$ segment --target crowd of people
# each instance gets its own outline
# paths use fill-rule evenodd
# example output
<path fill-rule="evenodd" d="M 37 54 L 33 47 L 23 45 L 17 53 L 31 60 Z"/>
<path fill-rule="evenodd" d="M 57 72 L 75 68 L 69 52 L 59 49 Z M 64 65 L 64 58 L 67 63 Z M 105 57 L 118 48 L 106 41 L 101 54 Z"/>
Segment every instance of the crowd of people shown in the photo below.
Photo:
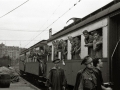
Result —
<path fill-rule="evenodd" d="M 103 83 L 103 81 L 101 69 L 103 67 L 103 63 L 101 58 L 102 56 L 102 35 L 101 37 L 97 31 L 93 31 L 95 32 L 90 34 L 86 29 L 84 32 L 83 30 L 83 34 L 85 38 L 85 47 L 88 47 L 88 56 L 84 57 L 84 58 L 81 63 L 81 65 L 85 65 L 85 68 L 79 71 L 78 72 L 76 76 L 76 81 L 74 87 L 74 89 L 72 90 L 111 90 L 113 89 L 109 87 L 105 87 Z M 68 90 L 66 89 L 67 81 L 67 80 L 63 69 L 59 66 L 60 60 L 61 59 L 55 59 L 53 62 L 55 66 L 51 69 L 49 73 L 48 78 L 46 85 L 48 86 L 49 90 Z"/>
<path fill-rule="evenodd" d="M 101 58 L 98 58 L 92 59 L 92 57 L 88 56 L 86 56 L 81 63 L 81 65 L 85 65 L 85 68 L 80 70 L 81 71 L 78 71 L 76 78 L 76 83 L 75 81 L 74 89 L 72 90 L 111 90 L 113 89 L 109 87 L 105 87 L 103 83 L 103 81 L 101 69 L 103 67 L 103 63 Z M 46 85 L 48 86 L 49 90 L 67 90 L 67 81 L 64 71 L 59 65 L 59 64 L 61 60 L 60 59 L 56 59 L 52 62 L 54 63 L 54 67 L 50 70 L 48 77 L 48 79 Z"/>
<path fill-rule="evenodd" d="M 103 81 L 101 69 L 103 67 L 103 63 L 101 58 L 97 58 L 93 59 L 89 56 L 86 56 L 81 63 L 82 66 L 82 64 L 85 65 L 85 68 L 79 71 L 76 78 L 76 82 L 74 88 L 74 90 L 113 90 L 109 87 L 106 88 L 103 84 Z"/>
<path fill-rule="evenodd" d="M 102 58 L 102 42 L 103 44 L 102 40 L 102 36 L 99 35 L 101 34 L 97 31 L 96 31 L 89 33 L 86 29 L 84 32 L 83 30 L 83 34 L 85 38 L 84 42 L 85 40 L 85 47 L 88 47 L 88 55 L 92 57 L 93 58 Z"/>

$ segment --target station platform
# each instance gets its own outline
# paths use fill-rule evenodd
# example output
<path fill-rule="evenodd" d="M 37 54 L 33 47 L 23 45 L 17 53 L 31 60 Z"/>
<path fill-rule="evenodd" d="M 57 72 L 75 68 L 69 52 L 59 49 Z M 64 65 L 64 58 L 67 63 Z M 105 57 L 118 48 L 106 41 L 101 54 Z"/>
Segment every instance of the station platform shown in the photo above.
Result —
<path fill-rule="evenodd" d="M 20 76 L 20 78 L 19 82 L 10 83 L 10 87 L 8 88 L 0 88 L 0 90 L 42 90 L 38 88 L 28 82 L 22 78 Z"/>

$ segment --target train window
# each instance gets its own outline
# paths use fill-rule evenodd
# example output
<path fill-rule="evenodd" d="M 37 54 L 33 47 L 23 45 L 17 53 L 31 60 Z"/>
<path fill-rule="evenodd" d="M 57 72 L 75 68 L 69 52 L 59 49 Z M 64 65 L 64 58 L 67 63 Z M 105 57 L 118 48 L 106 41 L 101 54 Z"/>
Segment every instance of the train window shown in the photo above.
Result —
<path fill-rule="evenodd" d="M 26 62 L 29 62 L 26 54 L 25 58 Z"/>
<path fill-rule="evenodd" d="M 26 58 L 26 53 L 24 53 L 24 58 L 25 62 L 28 62 Z"/>
<path fill-rule="evenodd" d="M 93 49 L 95 53 L 95 58 L 102 58 L 103 57 L 102 52 L 103 45 L 102 42 L 103 44 L 102 39 L 102 27 L 101 29 L 95 30 L 93 36 L 94 37 L 93 44 Z"/>
<path fill-rule="evenodd" d="M 23 61 L 25 60 L 25 55 L 23 54 L 20 56 L 20 60 Z"/>
<path fill-rule="evenodd" d="M 61 59 L 67 59 L 67 40 L 60 39 L 62 40 L 57 40 L 52 42 L 52 43 L 54 47 L 54 59 L 58 58 Z M 64 52 L 66 53 L 63 53 Z"/>
<path fill-rule="evenodd" d="M 71 44 L 71 53 L 72 59 L 80 59 L 81 46 L 81 36 L 77 36 L 73 38 Z"/>
<path fill-rule="evenodd" d="M 36 55 L 37 51 L 34 47 L 34 49 L 30 49 L 30 51 L 28 57 L 28 62 L 36 62 Z"/>
<path fill-rule="evenodd" d="M 52 42 L 54 50 L 53 53 L 53 59 L 59 58 L 58 57 L 58 48 L 59 40 L 54 41 Z"/>
<path fill-rule="evenodd" d="M 67 55 L 68 51 L 67 49 L 68 45 L 67 44 L 67 40 L 64 40 L 62 43 L 62 48 L 61 57 L 63 60 L 67 59 Z"/>
<path fill-rule="evenodd" d="M 92 46 L 90 45 L 90 42 L 88 43 L 85 46 L 87 46 L 88 45 L 88 55 L 90 55 L 92 58 L 102 58 L 103 56 L 102 56 L 102 48 L 104 47 L 102 46 L 102 37 L 103 35 L 102 35 L 102 28 L 89 32 L 90 37 L 92 37 L 93 38 L 93 43 L 92 43 Z M 91 39 L 92 40 L 92 39 Z M 89 45 L 88 45 L 89 44 Z M 90 46 L 89 46 L 90 45 Z"/>

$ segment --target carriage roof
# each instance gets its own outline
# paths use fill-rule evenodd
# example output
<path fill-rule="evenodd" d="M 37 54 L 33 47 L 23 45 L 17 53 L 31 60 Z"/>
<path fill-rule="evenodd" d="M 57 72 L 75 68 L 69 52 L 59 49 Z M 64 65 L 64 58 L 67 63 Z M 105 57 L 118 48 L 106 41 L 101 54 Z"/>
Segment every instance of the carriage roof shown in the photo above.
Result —
<path fill-rule="evenodd" d="M 36 48 L 42 46 L 47 45 L 47 40 L 43 40 L 41 41 L 40 41 L 27 49 L 25 49 L 25 50 L 21 52 L 21 54 L 25 54 L 27 51 L 28 53 L 30 49 Z"/>
<path fill-rule="evenodd" d="M 82 27 L 88 24 L 101 18 L 109 15 L 115 11 L 118 11 L 116 10 L 120 9 L 120 2 L 116 4 L 115 5 L 114 1 L 113 1 L 108 4 L 95 11 L 84 17 L 80 19 L 75 22 L 74 22 L 66 27 L 64 27 L 64 28 L 53 35 L 52 36 L 49 40 L 48 38 L 48 42 L 52 41 L 53 40 L 59 38 L 57 37 L 62 37 L 64 35 L 74 31 L 77 30 L 77 29 Z"/>

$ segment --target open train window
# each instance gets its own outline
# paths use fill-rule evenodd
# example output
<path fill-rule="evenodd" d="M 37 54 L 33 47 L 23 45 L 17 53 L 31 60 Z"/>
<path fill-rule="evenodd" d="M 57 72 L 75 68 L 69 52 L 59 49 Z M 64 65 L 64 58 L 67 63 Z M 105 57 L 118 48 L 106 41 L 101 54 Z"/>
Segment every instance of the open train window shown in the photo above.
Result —
<path fill-rule="evenodd" d="M 58 58 L 61 59 L 67 59 L 67 40 L 59 39 L 61 40 L 56 40 L 52 42 L 54 49 L 54 53 L 53 56 L 54 54 L 54 59 Z"/>
<path fill-rule="evenodd" d="M 102 35 L 103 37 L 102 32 L 102 28 L 95 30 L 90 32 L 90 34 L 93 38 L 93 43 L 92 47 L 88 47 L 88 55 L 89 55 L 94 58 L 102 58 L 103 57 L 102 52 L 102 47 L 103 49 L 102 42 L 103 44 L 102 39 Z"/>
<path fill-rule="evenodd" d="M 54 53 L 53 54 L 55 60 L 56 58 L 57 60 L 58 56 L 57 46 L 54 46 Z"/>
<path fill-rule="evenodd" d="M 64 60 L 67 59 L 67 52 L 68 54 L 67 46 L 68 48 L 67 40 L 64 40 L 62 46 L 62 55 L 61 56 L 63 57 L 60 57 Z"/>
<path fill-rule="evenodd" d="M 75 38 L 74 36 L 71 44 L 71 53 L 72 59 L 80 59 L 81 47 L 81 36 L 76 36 Z"/>

